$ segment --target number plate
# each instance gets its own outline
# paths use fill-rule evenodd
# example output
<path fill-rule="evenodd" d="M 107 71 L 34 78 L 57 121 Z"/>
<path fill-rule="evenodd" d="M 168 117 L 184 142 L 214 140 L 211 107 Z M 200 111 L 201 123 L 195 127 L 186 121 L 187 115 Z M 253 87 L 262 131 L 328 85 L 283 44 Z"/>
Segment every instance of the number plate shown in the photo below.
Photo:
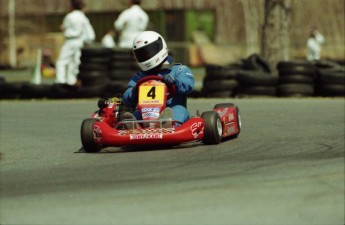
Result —
<path fill-rule="evenodd" d="M 139 89 L 139 104 L 164 104 L 164 86 L 160 85 L 162 86 L 140 86 Z"/>

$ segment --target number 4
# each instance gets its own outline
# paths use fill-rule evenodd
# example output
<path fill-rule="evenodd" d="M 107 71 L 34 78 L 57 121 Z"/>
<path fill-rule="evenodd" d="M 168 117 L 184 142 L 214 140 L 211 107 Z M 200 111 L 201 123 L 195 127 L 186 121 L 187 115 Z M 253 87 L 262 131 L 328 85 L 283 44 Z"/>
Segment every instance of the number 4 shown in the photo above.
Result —
<path fill-rule="evenodd" d="M 148 97 L 152 97 L 150 98 L 155 99 L 156 95 L 156 87 L 155 86 L 153 87 L 148 91 L 147 96 Z"/>

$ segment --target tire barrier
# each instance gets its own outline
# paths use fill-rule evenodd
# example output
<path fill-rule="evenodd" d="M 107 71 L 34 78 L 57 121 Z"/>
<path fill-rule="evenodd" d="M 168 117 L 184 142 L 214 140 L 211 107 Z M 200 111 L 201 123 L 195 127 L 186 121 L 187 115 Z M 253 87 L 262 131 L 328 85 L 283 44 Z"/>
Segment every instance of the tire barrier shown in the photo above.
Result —
<path fill-rule="evenodd" d="M 268 96 L 272 97 L 276 96 L 281 97 L 307 97 L 318 96 L 322 97 L 345 96 L 345 69 L 343 61 L 335 61 L 323 60 L 312 62 L 300 60 L 282 61 L 277 64 L 278 74 L 273 73 L 263 58 L 256 54 L 254 54 L 245 59 L 227 66 L 211 65 L 205 65 L 205 76 L 202 82 L 203 86 L 200 91 L 195 91 L 188 96 L 191 97 L 215 97 L 215 98 Z M 80 72 L 77 77 L 81 83 L 79 87 L 60 84 L 43 84 L 37 85 L 26 82 L 19 81 L 13 82 L 7 82 L 4 77 L 0 77 L 0 99 L 10 99 L 53 98 L 57 99 L 76 98 L 108 97 L 119 96 L 127 89 L 128 82 L 131 76 L 139 70 L 129 49 L 98 49 L 83 49 L 81 59 Z"/>
<path fill-rule="evenodd" d="M 78 79 L 81 83 L 80 87 L 76 89 L 63 87 L 63 91 L 61 86 L 56 88 L 61 92 L 62 91 L 66 94 L 70 91 L 74 92 L 74 97 L 78 98 L 82 98 L 99 97 L 106 91 L 107 85 L 110 81 L 109 76 L 109 65 L 112 53 L 112 49 L 108 48 L 89 48 L 82 48 L 81 63 L 79 69 Z"/>
<path fill-rule="evenodd" d="M 236 63 L 226 66 L 206 65 L 206 75 L 204 78 L 202 92 L 202 96 L 207 97 L 241 97 L 264 96 L 276 96 L 277 75 L 272 74 L 269 65 L 262 57 L 257 54 L 252 54 L 247 58 Z"/>
<path fill-rule="evenodd" d="M 268 63 L 264 58 L 257 54 L 253 54 L 248 57 L 248 58 L 244 60 L 244 65 L 243 69 L 248 70 L 261 71 L 267 73 L 271 73 L 272 71 Z"/>
<path fill-rule="evenodd" d="M 329 97 L 330 96 L 345 96 L 345 68 L 343 67 L 333 67 L 335 68 L 319 69 L 317 71 L 316 81 L 315 83 L 316 95 L 321 96 Z"/>
<path fill-rule="evenodd" d="M 241 70 L 243 71 L 239 71 L 237 78 L 240 84 L 236 92 L 236 96 L 239 97 L 245 97 L 268 96 L 276 96 L 276 86 L 278 82 L 278 76 L 274 74 L 262 71 L 263 70 L 255 71 L 251 70 L 253 71 L 247 70 L 249 71 Z"/>
<path fill-rule="evenodd" d="M 277 95 L 281 97 L 294 97 L 313 96 L 315 91 L 314 90 L 314 82 L 316 74 L 316 68 L 314 63 L 307 61 L 282 61 L 277 64 L 277 68 L 279 72 L 279 83 L 277 87 Z"/>
<path fill-rule="evenodd" d="M 136 72 L 141 71 L 137 64 L 133 54 L 132 53 L 131 49 L 115 48 L 112 52 L 109 65 L 109 77 L 111 81 L 109 88 L 109 94 L 112 94 L 112 96 L 120 95 L 127 89 L 128 83 L 130 79 Z"/>
<path fill-rule="evenodd" d="M 18 99 L 22 97 L 22 87 L 27 84 L 29 84 L 29 82 L 15 81 L 17 82 L 6 82 L 4 79 L 3 82 L 0 82 L 0 99 Z"/>
<path fill-rule="evenodd" d="M 206 97 L 229 97 L 233 96 L 234 92 L 238 85 L 237 76 L 238 70 L 243 66 L 240 64 L 230 64 L 232 65 L 224 66 L 210 65 L 206 65 L 206 74 L 203 80 L 203 86 L 201 92 L 201 96 Z"/>

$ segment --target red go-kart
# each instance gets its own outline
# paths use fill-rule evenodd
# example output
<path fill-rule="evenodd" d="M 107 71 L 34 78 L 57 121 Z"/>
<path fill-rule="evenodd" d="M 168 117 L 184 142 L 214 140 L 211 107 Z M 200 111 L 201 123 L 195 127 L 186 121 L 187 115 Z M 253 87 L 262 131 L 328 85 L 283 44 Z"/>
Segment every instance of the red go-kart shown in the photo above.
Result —
<path fill-rule="evenodd" d="M 138 94 L 138 104 L 137 108 L 142 116 L 143 120 L 122 119 L 125 108 L 120 98 L 104 99 L 99 99 L 98 104 L 99 110 L 92 114 L 90 118 L 84 119 L 81 125 L 81 140 L 83 148 L 87 152 L 99 152 L 102 148 L 112 146 L 149 145 L 176 145 L 188 142 L 196 141 L 200 141 L 206 144 L 217 144 L 226 138 L 239 136 L 241 126 L 241 122 L 238 107 L 232 103 L 223 103 L 215 105 L 212 111 L 207 111 L 192 117 L 183 124 L 170 118 L 161 118 L 161 112 L 165 109 L 167 100 L 173 96 L 175 92 L 175 85 L 168 86 L 162 82 L 162 77 L 158 76 L 146 76 L 137 82 Z"/>

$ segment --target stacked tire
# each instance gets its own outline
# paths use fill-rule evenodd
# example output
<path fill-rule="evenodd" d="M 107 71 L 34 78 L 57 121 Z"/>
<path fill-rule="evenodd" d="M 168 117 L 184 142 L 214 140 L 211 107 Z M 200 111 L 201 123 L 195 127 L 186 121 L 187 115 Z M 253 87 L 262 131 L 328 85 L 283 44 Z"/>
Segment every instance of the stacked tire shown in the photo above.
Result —
<path fill-rule="evenodd" d="M 279 83 L 277 88 L 277 92 L 278 96 L 283 97 L 306 97 L 313 96 L 315 91 L 314 88 L 314 83 L 316 72 L 315 66 L 312 62 L 306 61 L 282 61 L 277 64 L 277 68 L 279 72 Z"/>
<path fill-rule="evenodd" d="M 278 82 L 278 76 L 274 75 L 273 74 L 261 71 L 244 71 L 244 70 L 239 72 L 238 77 L 239 84 L 240 84 L 236 93 L 237 98 L 238 97 L 275 97 L 276 95 L 276 86 Z"/>
<path fill-rule="evenodd" d="M 0 99 L 16 99 L 21 97 L 21 92 L 23 85 L 29 83 L 27 82 L 7 82 L 5 78 L 4 77 L 0 77 Z"/>
<path fill-rule="evenodd" d="M 261 57 L 260 55 L 256 54 L 251 54 L 246 60 L 245 58 L 243 68 L 240 72 L 239 70 L 237 78 L 239 85 L 236 91 L 236 97 L 258 97 L 264 96 L 269 97 L 276 96 L 276 87 L 278 80 L 278 76 L 272 72 L 270 67 L 266 60 Z"/>
<path fill-rule="evenodd" d="M 23 83 L 20 91 L 21 93 L 21 98 L 24 99 L 35 99 L 48 98 L 52 98 L 53 96 L 54 91 L 53 90 L 53 85 L 49 84 L 33 84 L 26 82 L 28 83 Z"/>
<path fill-rule="evenodd" d="M 137 65 L 136 61 L 132 53 L 131 49 L 116 48 L 113 49 L 110 57 L 109 66 L 109 77 L 111 81 L 108 93 L 109 95 L 116 96 L 122 93 L 127 89 L 129 80 L 134 74 L 140 70 Z"/>
<path fill-rule="evenodd" d="M 81 83 L 81 87 L 76 90 L 77 97 L 85 98 L 94 97 L 99 97 L 103 96 L 106 91 L 108 87 L 110 82 L 109 75 L 109 64 L 112 50 L 108 48 L 93 48 L 82 48 L 81 63 L 79 69 L 78 79 Z"/>
<path fill-rule="evenodd" d="M 229 97 L 233 96 L 234 92 L 238 85 L 238 82 L 236 78 L 239 70 L 240 70 L 241 66 L 240 64 L 233 64 L 225 66 L 211 65 L 206 65 L 206 72 L 205 76 L 203 80 L 203 86 L 200 94 L 204 97 Z"/>
<path fill-rule="evenodd" d="M 336 96 L 345 96 L 345 67 L 340 65 L 340 64 L 330 61 L 318 61 L 320 62 L 316 62 L 317 72 L 316 71 L 315 89 L 316 95 L 319 96 L 329 97 Z"/>

